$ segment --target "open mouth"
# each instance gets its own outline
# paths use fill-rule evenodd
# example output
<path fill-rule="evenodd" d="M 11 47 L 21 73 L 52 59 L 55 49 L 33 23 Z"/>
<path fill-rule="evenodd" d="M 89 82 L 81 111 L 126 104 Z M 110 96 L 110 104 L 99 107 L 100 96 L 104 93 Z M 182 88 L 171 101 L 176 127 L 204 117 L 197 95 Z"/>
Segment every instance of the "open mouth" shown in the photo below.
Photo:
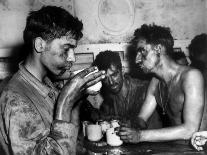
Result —
<path fill-rule="evenodd" d="M 136 64 L 138 64 L 138 66 L 141 62 L 142 64 L 142 59 L 138 59 L 137 61 L 136 59 Z"/>
<path fill-rule="evenodd" d="M 72 66 L 72 63 L 69 63 L 67 64 L 63 67 L 60 68 L 61 72 L 60 70 L 59 76 L 63 75 L 65 72 L 72 72 L 70 70 Z"/>
<path fill-rule="evenodd" d="M 111 86 L 111 89 L 117 89 L 118 87 L 118 85 L 115 85 Z"/>
<path fill-rule="evenodd" d="M 143 68 L 144 68 L 144 66 L 142 62 L 141 60 L 140 63 L 135 64 L 138 66 L 136 67 Z"/>
<path fill-rule="evenodd" d="M 139 65 L 139 66 L 141 70 L 145 71 L 146 70 L 147 70 L 145 66 L 142 64 Z"/>

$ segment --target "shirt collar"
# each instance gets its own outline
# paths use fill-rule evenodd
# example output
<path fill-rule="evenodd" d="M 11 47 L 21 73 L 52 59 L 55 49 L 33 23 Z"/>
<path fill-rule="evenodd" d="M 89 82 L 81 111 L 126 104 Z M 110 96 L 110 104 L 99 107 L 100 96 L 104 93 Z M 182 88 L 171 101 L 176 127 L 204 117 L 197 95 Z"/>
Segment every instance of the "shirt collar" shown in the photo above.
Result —
<path fill-rule="evenodd" d="M 23 65 L 23 62 L 20 62 L 19 65 L 20 73 L 26 81 L 32 85 L 41 95 L 45 98 L 52 92 L 56 94 L 58 94 L 56 89 L 52 86 L 52 84 L 51 80 L 47 77 L 44 79 L 44 83 L 39 81 L 36 77 L 31 74 Z"/>

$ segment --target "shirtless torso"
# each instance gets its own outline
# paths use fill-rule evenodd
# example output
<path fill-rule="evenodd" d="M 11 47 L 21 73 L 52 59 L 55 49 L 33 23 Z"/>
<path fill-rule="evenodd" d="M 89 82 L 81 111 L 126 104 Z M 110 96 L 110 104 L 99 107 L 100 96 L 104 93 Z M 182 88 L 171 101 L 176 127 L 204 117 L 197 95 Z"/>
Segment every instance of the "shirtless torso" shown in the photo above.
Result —
<path fill-rule="evenodd" d="M 162 82 L 159 80 L 157 78 L 155 83 L 157 88 L 156 89 L 154 93 L 156 101 L 162 111 L 162 114 L 166 117 L 165 115 L 167 115 L 169 119 L 169 123 L 171 127 L 172 126 L 179 125 L 183 123 L 183 116 L 182 118 L 183 112 L 184 101 L 185 97 L 184 96 L 185 94 L 183 90 L 183 81 L 185 77 L 185 72 L 186 74 L 189 70 L 190 72 L 190 68 L 186 66 L 183 66 L 179 71 L 175 77 L 167 84 L 164 83 L 166 82 Z"/>

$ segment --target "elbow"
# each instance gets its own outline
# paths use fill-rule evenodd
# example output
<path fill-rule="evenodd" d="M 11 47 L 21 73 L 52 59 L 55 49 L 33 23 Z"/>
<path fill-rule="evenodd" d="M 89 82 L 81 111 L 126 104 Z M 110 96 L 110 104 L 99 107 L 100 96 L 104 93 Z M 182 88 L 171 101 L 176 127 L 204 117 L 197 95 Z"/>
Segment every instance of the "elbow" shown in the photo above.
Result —
<path fill-rule="evenodd" d="M 182 137 L 186 140 L 190 139 L 192 137 L 193 133 L 198 131 L 199 127 L 191 126 L 185 126 L 184 129 L 185 127 L 184 131 L 184 135 L 183 133 L 184 137 Z"/>

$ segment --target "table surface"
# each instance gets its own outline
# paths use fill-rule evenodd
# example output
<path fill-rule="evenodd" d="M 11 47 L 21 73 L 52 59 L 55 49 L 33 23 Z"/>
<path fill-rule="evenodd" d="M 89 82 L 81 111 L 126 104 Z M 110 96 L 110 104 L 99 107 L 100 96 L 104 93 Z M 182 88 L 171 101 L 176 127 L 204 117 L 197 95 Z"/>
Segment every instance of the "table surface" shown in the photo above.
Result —
<path fill-rule="evenodd" d="M 113 147 L 108 145 L 100 146 L 96 145 L 99 143 L 95 142 L 91 142 L 86 139 L 84 141 L 84 146 L 88 151 L 93 153 L 96 154 L 101 154 L 105 155 L 110 154 L 122 155 L 120 154 L 131 155 L 206 155 L 207 153 L 207 152 L 201 151 L 199 152 L 197 151 L 189 145 L 187 144 L 180 144 L 173 142 L 149 142 L 134 144 L 124 144 L 122 145 L 117 147 Z"/>

